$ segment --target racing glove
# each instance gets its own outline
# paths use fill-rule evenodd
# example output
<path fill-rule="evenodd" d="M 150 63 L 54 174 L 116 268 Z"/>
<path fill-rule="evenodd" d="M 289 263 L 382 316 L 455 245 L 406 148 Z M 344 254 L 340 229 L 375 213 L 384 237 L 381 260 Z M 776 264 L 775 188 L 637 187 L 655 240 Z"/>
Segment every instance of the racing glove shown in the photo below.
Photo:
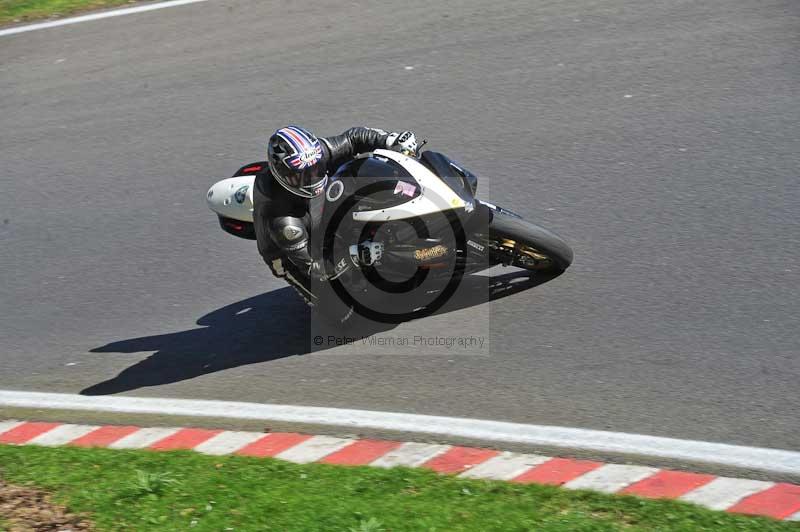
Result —
<path fill-rule="evenodd" d="M 393 132 L 388 135 L 386 143 L 387 148 L 392 148 L 405 153 L 416 153 L 417 148 L 418 146 L 415 134 L 411 131 L 405 131 L 401 132 Z"/>

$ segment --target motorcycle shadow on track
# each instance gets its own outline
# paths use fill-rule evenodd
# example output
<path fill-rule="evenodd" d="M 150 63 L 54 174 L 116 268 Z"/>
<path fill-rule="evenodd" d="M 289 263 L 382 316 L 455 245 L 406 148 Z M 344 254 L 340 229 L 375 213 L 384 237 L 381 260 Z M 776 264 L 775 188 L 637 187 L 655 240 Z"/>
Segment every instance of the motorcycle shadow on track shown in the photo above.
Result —
<path fill-rule="evenodd" d="M 83 389 L 82 395 L 106 395 L 177 382 L 236 367 L 270 361 L 325 349 L 312 345 L 312 335 L 342 335 L 342 329 L 312 317 L 310 310 L 297 298 L 292 289 L 287 287 L 246 299 L 218 309 L 198 319 L 199 328 L 184 331 L 118 341 L 90 350 L 94 353 L 131 353 L 156 351 L 149 357 L 125 369 L 115 377 Z M 459 288 L 449 301 L 433 315 L 446 313 L 502 298 L 534 287 L 550 280 L 556 276 L 530 277 L 522 270 L 492 277 L 472 275 L 464 277 Z M 392 329 L 397 325 L 358 319 L 348 327 L 348 335 L 366 337 Z"/>

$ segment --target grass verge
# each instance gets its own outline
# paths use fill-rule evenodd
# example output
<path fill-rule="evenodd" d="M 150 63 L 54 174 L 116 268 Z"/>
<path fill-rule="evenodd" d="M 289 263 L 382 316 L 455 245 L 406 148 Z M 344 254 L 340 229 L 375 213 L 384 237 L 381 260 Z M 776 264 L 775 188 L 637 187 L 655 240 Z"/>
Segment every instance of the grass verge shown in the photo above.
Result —
<path fill-rule="evenodd" d="M 0 473 L 10 484 L 32 484 L 52 492 L 57 502 L 67 505 L 70 511 L 89 514 L 99 530 L 207 530 L 356 531 L 360 532 L 397 531 L 634 531 L 741 530 L 780 531 L 799 530 L 798 524 L 710 511 L 688 504 L 664 500 L 657 501 L 573 491 L 544 486 L 465 480 L 414 469 L 349 468 L 316 464 L 298 465 L 276 460 L 232 456 L 212 457 L 190 452 L 119 451 L 95 449 L 0 446 Z"/>
<path fill-rule="evenodd" d="M 113 7 L 133 3 L 131 0 L 0 0 L 0 25 L 25 22 L 52 17 L 61 17 L 74 14 L 83 11 Z"/>

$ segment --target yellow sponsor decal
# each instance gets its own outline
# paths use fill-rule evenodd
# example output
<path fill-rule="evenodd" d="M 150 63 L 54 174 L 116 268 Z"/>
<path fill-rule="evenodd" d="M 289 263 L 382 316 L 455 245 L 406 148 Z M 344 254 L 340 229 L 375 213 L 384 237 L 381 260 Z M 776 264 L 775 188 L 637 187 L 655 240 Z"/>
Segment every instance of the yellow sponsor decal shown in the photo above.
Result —
<path fill-rule="evenodd" d="M 432 259 L 441 257 L 447 253 L 447 247 L 441 245 L 437 245 L 430 248 L 426 248 L 415 250 L 414 255 L 417 260 L 422 261 L 426 261 Z"/>

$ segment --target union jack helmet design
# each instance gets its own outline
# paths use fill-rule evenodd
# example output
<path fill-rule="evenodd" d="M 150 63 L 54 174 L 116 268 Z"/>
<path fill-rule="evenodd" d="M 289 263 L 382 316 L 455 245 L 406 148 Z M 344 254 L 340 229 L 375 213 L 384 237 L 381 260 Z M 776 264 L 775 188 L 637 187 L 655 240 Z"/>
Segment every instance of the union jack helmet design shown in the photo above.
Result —
<path fill-rule="evenodd" d="M 303 128 L 291 125 L 279 129 L 270 137 L 268 149 L 268 157 L 269 165 L 272 175 L 284 188 L 297 195 L 309 198 L 319 195 L 323 190 L 327 180 L 325 169 L 320 162 L 323 156 L 321 143 L 312 133 Z"/>

